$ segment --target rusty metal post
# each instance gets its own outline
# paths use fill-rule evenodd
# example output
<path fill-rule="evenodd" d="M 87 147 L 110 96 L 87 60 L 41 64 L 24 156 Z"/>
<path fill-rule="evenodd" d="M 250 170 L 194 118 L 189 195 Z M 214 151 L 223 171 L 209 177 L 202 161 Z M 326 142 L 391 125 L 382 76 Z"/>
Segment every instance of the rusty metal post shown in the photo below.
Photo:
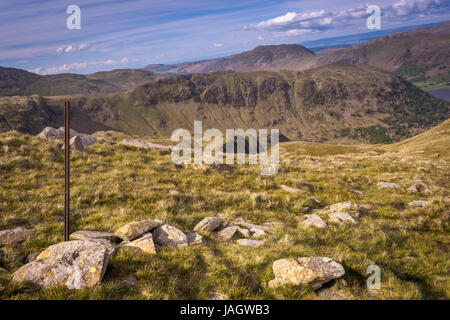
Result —
<path fill-rule="evenodd" d="M 69 237 L 70 233 L 69 229 L 70 217 L 70 102 L 66 100 L 65 105 L 65 216 L 64 233 L 64 237 L 65 241 L 69 241 Z"/>

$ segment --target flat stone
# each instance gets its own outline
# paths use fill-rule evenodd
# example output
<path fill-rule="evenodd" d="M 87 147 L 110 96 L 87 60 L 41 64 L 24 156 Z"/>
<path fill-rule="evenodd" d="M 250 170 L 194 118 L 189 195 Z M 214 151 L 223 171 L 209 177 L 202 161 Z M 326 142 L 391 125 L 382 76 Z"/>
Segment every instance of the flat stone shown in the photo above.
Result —
<path fill-rule="evenodd" d="M 109 241 L 117 244 L 121 242 L 123 240 L 115 234 L 107 232 L 95 231 L 85 230 L 81 230 L 75 232 L 70 235 L 70 240 L 91 240 L 93 241 L 101 239 Z"/>
<path fill-rule="evenodd" d="M 355 219 L 348 214 L 349 213 L 343 212 L 332 212 L 334 213 L 330 213 L 329 216 L 330 217 L 329 222 L 331 222 L 339 224 L 350 223 L 354 224 L 358 223 L 354 220 Z"/>
<path fill-rule="evenodd" d="M 241 239 L 240 239 L 236 241 L 237 243 L 238 244 L 244 246 L 256 247 L 260 247 L 260 246 L 264 245 L 265 241 L 261 240 L 242 239 Z"/>
<path fill-rule="evenodd" d="M 239 227 L 238 227 L 237 231 L 243 236 L 246 238 L 250 238 L 252 234 L 253 233 L 249 230 L 245 228 Z"/>
<path fill-rule="evenodd" d="M 207 217 L 202 220 L 194 227 L 194 231 L 197 232 L 205 232 L 209 233 L 214 231 L 220 227 L 222 223 L 222 221 L 220 217 L 214 216 L 216 217 Z"/>
<path fill-rule="evenodd" d="M 216 237 L 222 241 L 227 241 L 231 240 L 234 235 L 238 230 L 238 227 L 236 226 L 228 226 L 223 229 L 217 232 L 215 232 Z"/>
<path fill-rule="evenodd" d="M 338 212 L 357 211 L 358 209 L 358 205 L 350 201 L 346 201 L 342 202 L 333 204 L 329 207 L 329 210 L 332 212 Z"/>
<path fill-rule="evenodd" d="M 26 241 L 34 232 L 34 230 L 29 230 L 22 227 L 18 227 L 16 228 L 0 231 L 0 246 L 2 246 L 19 243 Z"/>
<path fill-rule="evenodd" d="M 341 277 L 346 273 L 342 265 L 331 259 L 326 257 L 313 257 L 311 258 L 293 258 L 276 260 L 273 264 L 273 271 L 276 278 L 268 283 L 269 287 L 274 288 L 285 285 L 307 285 L 314 289 L 317 289 L 327 282 Z"/>
<path fill-rule="evenodd" d="M 266 236 L 267 234 L 264 230 L 256 228 L 253 228 L 249 230 L 253 233 L 252 234 L 251 237 L 254 238 L 258 238 Z"/>
<path fill-rule="evenodd" d="M 154 243 L 152 233 L 146 233 L 140 237 L 130 242 L 126 242 L 122 247 L 121 245 L 122 248 L 135 250 L 143 253 L 150 254 L 155 254 L 156 252 L 155 244 Z"/>
<path fill-rule="evenodd" d="M 325 220 L 324 220 L 317 215 L 315 214 L 309 214 L 302 216 L 306 219 L 301 223 L 306 226 L 311 226 L 317 228 L 323 229 L 328 227 L 328 226 Z"/>
<path fill-rule="evenodd" d="M 199 234 L 196 232 L 191 232 L 186 234 L 188 242 L 188 245 L 192 245 L 203 244 L 204 242 L 203 237 Z"/>
<path fill-rule="evenodd" d="M 234 224 L 241 227 L 249 229 L 259 229 L 267 231 L 272 229 L 268 226 L 262 226 L 249 223 L 245 222 L 242 217 L 238 217 L 233 221 L 233 225 Z"/>
<path fill-rule="evenodd" d="M 431 204 L 431 201 L 421 200 L 417 200 L 419 201 L 413 201 L 408 203 L 408 207 L 409 206 L 413 208 L 423 207 L 428 206 Z"/>
<path fill-rule="evenodd" d="M 303 190 L 299 189 L 287 186 L 288 185 L 280 185 L 280 188 L 285 191 L 293 193 L 301 193 L 302 191 Z"/>
<path fill-rule="evenodd" d="M 188 247 L 188 240 L 186 235 L 179 229 L 173 226 L 166 225 L 162 225 L 152 231 L 154 241 L 156 245 L 162 248 L 167 247 L 177 248 L 180 247 Z"/>
<path fill-rule="evenodd" d="M 137 238 L 143 234 L 151 231 L 159 226 L 164 225 L 162 221 L 155 219 L 153 220 L 146 220 L 131 222 L 123 226 L 117 230 L 115 234 L 119 237 L 127 241 L 131 241 Z"/>
<path fill-rule="evenodd" d="M 97 242 L 89 241 L 76 240 L 61 243 L 51 246 L 41 253 L 36 260 L 23 266 L 13 274 L 12 280 L 18 282 L 29 281 L 36 285 L 44 288 L 48 288 L 60 286 L 66 286 L 71 289 L 89 288 L 97 285 L 102 281 L 110 256 L 106 247 Z"/>
<path fill-rule="evenodd" d="M 395 183 L 385 182 L 382 181 L 377 184 L 377 186 L 380 190 L 381 188 L 398 189 L 402 188 L 404 187 L 400 184 Z"/>

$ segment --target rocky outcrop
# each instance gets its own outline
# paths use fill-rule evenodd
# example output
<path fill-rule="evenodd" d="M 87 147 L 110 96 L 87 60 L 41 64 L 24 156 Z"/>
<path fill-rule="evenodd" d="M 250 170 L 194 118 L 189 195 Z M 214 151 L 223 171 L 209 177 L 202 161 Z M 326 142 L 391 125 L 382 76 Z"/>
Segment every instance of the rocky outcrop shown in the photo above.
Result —
<path fill-rule="evenodd" d="M 276 279 L 270 281 L 268 285 L 273 288 L 285 285 L 307 285 L 315 289 L 317 289 L 327 282 L 341 277 L 346 273 L 342 265 L 331 259 L 326 257 L 314 257 L 310 258 L 296 258 L 282 259 L 278 260 L 273 263 L 273 271 Z"/>
<path fill-rule="evenodd" d="M 26 241 L 34 232 L 34 230 L 28 230 L 22 227 L 17 227 L 17 228 L 0 231 L 0 246 L 2 246 L 19 243 Z"/>
<path fill-rule="evenodd" d="M 146 220 L 131 222 L 121 227 L 117 230 L 115 234 L 119 237 L 124 240 L 131 241 L 137 238 L 145 233 L 149 232 L 158 227 L 164 224 L 163 222 L 155 219 L 156 220 Z"/>
<path fill-rule="evenodd" d="M 17 282 L 28 281 L 43 288 L 48 288 L 62 286 L 66 286 L 71 289 L 77 289 L 93 287 L 99 284 L 102 280 L 105 273 L 110 256 L 106 247 L 97 242 L 87 240 L 76 240 L 61 243 L 51 246 L 39 255 L 36 260 L 23 266 L 13 274 L 12 280 Z"/>

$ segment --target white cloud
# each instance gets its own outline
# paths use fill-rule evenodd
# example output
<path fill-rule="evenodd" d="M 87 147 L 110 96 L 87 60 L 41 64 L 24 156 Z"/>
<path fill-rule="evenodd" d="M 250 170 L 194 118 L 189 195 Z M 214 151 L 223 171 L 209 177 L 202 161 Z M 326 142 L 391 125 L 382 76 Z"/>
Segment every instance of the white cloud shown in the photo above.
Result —
<path fill-rule="evenodd" d="M 258 40 L 261 41 L 265 40 L 264 39 L 262 36 L 258 36 Z"/>
<path fill-rule="evenodd" d="M 223 47 L 223 44 L 217 43 L 212 44 L 215 46 L 213 47 Z"/>
<path fill-rule="evenodd" d="M 78 45 L 73 45 L 71 44 L 68 46 L 64 48 L 62 47 L 57 48 L 56 50 L 58 54 L 68 54 L 77 53 L 88 48 L 88 45 L 84 43 Z"/>
<path fill-rule="evenodd" d="M 323 31 L 334 28 L 346 27 L 354 25 L 359 20 L 366 19 L 369 15 L 366 10 L 368 5 L 362 5 L 357 7 L 333 12 L 323 10 L 304 13 L 289 12 L 283 15 L 252 25 L 245 27 L 246 29 L 263 30 L 271 32 L 274 36 L 281 37 L 295 36 Z M 450 12 L 450 1 L 446 0 L 401 0 L 391 5 L 381 8 L 382 16 L 389 19 L 393 23 L 399 20 L 423 16 L 429 14 L 434 14 Z"/>
<path fill-rule="evenodd" d="M 125 57 L 123 59 L 117 60 L 110 59 L 102 61 L 86 62 L 79 62 L 68 64 L 64 64 L 59 66 L 48 68 L 44 71 L 42 67 L 39 67 L 28 71 L 44 75 L 62 73 L 66 73 L 75 70 L 85 69 L 90 66 L 109 66 L 119 64 L 124 64 L 129 62 L 129 58 Z"/>

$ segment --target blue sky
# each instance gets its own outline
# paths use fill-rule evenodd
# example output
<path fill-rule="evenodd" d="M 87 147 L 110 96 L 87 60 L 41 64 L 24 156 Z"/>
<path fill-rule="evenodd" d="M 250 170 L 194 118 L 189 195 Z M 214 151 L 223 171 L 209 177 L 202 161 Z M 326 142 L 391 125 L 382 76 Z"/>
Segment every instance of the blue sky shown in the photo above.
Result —
<path fill-rule="evenodd" d="M 0 4 L 0 65 L 28 70 L 42 74 L 51 74 L 65 72 L 84 73 L 121 68 L 139 68 L 152 63 L 173 63 L 224 56 L 248 50 L 263 44 L 300 43 L 304 41 L 350 34 L 368 32 L 366 25 L 367 5 L 379 5 L 382 13 L 382 29 L 450 20 L 450 0 L 372 0 L 366 1 L 342 0 L 337 1 L 309 0 L 285 1 L 277 0 L 168 0 L 163 1 L 145 0 L 16 0 L 12 1 L 2 0 Z M 67 15 L 66 8 L 70 5 L 78 5 L 81 9 L 81 30 L 69 30 L 66 26 Z"/>

